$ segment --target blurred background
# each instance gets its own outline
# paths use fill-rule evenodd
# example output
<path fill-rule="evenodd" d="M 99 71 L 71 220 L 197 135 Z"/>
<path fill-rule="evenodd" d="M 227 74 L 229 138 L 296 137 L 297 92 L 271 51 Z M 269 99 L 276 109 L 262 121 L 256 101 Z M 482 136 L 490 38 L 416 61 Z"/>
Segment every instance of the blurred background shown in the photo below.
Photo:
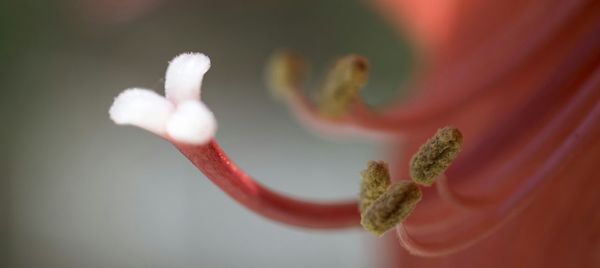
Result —
<path fill-rule="evenodd" d="M 205 77 L 202 98 L 215 113 L 220 124 L 217 138 L 233 160 L 263 184 L 291 195 L 319 200 L 351 199 L 357 194 L 360 171 L 368 160 L 385 158 L 380 145 L 364 140 L 323 139 L 296 124 L 285 107 L 271 99 L 263 81 L 263 67 L 270 53 L 279 48 L 292 48 L 305 55 L 311 64 L 310 86 L 318 87 L 329 64 L 336 58 L 349 53 L 359 53 L 369 58 L 371 65 L 370 81 L 363 94 L 369 104 L 383 105 L 392 98 L 402 97 L 416 61 L 408 43 L 398 30 L 387 23 L 369 2 L 353 0 L 241 1 L 81 0 L 47 1 L 28 0 L 20 1 L 0 0 L 0 118 L 2 123 L 0 135 L 0 267 L 366 267 L 373 262 L 371 236 L 358 229 L 326 232 L 299 229 L 268 221 L 247 211 L 224 195 L 168 143 L 144 131 L 130 127 L 118 127 L 109 120 L 107 111 L 114 97 L 123 89 L 135 86 L 150 88 L 162 93 L 164 72 L 168 61 L 179 53 L 190 51 L 207 53 L 212 59 L 212 67 Z"/>

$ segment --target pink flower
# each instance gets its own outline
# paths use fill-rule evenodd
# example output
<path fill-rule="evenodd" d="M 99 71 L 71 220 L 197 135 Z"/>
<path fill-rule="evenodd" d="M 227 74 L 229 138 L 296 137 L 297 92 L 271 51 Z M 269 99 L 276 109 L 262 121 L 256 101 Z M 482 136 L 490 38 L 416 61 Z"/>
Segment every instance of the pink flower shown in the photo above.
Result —
<path fill-rule="evenodd" d="M 463 152 L 432 188 L 423 190 L 422 200 L 406 220 L 383 238 L 379 248 L 390 267 L 600 267 L 600 196 L 596 189 L 600 184 L 596 167 L 600 154 L 600 7 L 595 1 L 568 1 L 552 4 L 537 0 L 523 1 L 432 1 L 379 0 L 387 16 L 403 27 L 408 27 L 415 43 L 420 44 L 426 67 L 420 73 L 414 96 L 383 109 L 373 109 L 362 103 L 357 92 L 365 83 L 368 64 L 362 58 L 354 56 L 342 59 L 334 70 L 319 102 L 315 103 L 302 94 L 300 61 L 291 58 L 278 62 L 277 85 L 283 89 L 282 98 L 306 125 L 327 133 L 363 135 L 388 143 L 393 181 L 409 179 L 409 159 L 439 127 L 451 125 L 460 129 L 464 137 Z M 258 184 L 231 161 L 213 138 L 216 127 L 214 117 L 199 99 L 200 84 L 209 64 L 198 54 L 184 55 L 181 64 L 176 57 L 166 73 L 166 99 L 147 90 L 131 89 L 118 96 L 109 114 L 116 123 L 139 126 L 171 141 L 193 164 L 226 193 L 252 211 L 276 221 L 308 228 L 341 228 L 359 226 L 360 216 L 357 201 L 334 203 L 319 203 L 287 197 Z"/>

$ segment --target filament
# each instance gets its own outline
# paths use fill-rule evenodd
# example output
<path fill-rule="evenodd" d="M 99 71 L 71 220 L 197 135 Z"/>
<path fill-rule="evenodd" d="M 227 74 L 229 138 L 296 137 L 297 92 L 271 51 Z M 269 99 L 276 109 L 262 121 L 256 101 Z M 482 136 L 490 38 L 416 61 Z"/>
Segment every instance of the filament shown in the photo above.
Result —
<path fill-rule="evenodd" d="M 360 216 L 357 201 L 351 201 L 335 203 L 319 203 L 291 198 L 275 192 L 259 184 L 234 164 L 225 154 L 214 140 L 205 145 L 197 146 L 173 143 L 205 176 L 206 176 L 217 186 L 237 202 L 258 214 L 275 221 L 299 227 L 322 229 L 342 228 L 359 226 Z"/>

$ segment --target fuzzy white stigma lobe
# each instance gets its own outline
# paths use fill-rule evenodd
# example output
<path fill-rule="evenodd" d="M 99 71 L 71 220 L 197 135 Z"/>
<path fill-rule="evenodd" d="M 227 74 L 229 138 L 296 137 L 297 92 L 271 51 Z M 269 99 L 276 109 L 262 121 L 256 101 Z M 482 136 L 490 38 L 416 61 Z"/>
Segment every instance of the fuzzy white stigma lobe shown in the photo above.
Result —
<path fill-rule="evenodd" d="M 204 144 L 211 140 L 214 136 L 217 128 L 217 123 L 213 114 L 202 102 L 190 100 L 178 104 L 176 111 L 174 112 L 167 125 L 167 132 L 170 137 L 177 141 L 189 144 Z"/>
<path fill-rule="evenodd" d="M 137 88 L 132 88 L 124 91 L 116 97 L 109 111 L 110 118 L 117 124 L 122 125 L 132 125 L 142 128 L 159 135 L 164 135 L 166 132 L 166 124 L 174 110 L 174 105 L 165 98 L 150 90 Z"/>
<path fill-rule="evenodd" d="M 165 77 L 165 94 L 166 98 L 175 103 L 179 103 L 188 100 L 200 100 L 201 86 L 204 74 L 210 69 L 210 60 L 206 55 L 199 53 L 184 53 L 171 60 L 167 69 Z"/>

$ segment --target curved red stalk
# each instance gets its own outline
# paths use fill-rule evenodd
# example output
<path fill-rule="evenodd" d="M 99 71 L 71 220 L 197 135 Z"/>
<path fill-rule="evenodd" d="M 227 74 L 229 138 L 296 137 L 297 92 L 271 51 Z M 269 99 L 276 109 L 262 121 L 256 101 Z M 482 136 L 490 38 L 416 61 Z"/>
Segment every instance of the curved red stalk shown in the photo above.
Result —
<path fill-rule="evenodd" d="M 280 222 L 301 227 L 326 229 L 359 226 L 360 217 L 356 201 L 322 204 L 295 199 L 273 192 L 256 182 L 236 166 L 225 154 L 214 140 L 206 145 L 196 146 L 173 143 L 177 148 L 203 173 L 216 185 L 232 198 L 249 209 L 267 218 Z"/>

